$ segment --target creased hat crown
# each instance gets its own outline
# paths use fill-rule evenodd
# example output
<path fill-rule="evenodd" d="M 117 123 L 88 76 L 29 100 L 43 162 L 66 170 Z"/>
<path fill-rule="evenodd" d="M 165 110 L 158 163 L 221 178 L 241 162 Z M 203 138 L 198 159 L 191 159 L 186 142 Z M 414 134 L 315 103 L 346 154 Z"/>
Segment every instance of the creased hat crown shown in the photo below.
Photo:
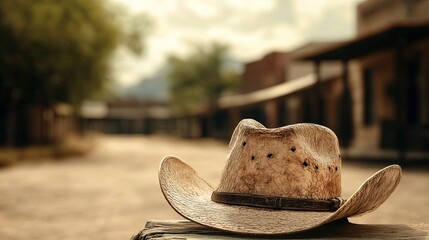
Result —
<path fill-rule="evenodd" d="M 335 134 L 327 128 L 316 124 L 295 124 L 280 128 L 268 129 L 253 119 L 246 119 L 241 121 L 235 129 L 229 145 L 229 152 L 220 183 L 216 191 L 222 192 L 252 194 L 257 195 L 289 197 L 294 198 L 323 199 L 329 199 L 341 196 L 341 161 L 338 140 Z"/>

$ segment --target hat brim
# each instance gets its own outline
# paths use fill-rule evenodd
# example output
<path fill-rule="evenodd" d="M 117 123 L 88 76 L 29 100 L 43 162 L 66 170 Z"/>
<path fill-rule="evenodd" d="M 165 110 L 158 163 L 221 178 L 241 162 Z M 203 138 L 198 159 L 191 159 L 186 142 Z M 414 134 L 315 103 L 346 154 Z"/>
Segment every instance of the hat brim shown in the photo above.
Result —
<path fill-rule="evenodd" d="M 230 232 L 252 234 L 287 234 L 305 231 L 342 218 L 362 215 L 376 209 L 389 197 L 399 183 L 401 176 L 401 168 L 397 165 L 391 165 L 379 171 L 365 181 L 357 191 L 335 212 L 326 212 L 279 210 L 275 210 L 217 203 L 211 200 L 213 188 L 188 165 L 176 157 L 168 156 L 161 161 L 159 173 L 159 180 L 162 191 L 166 199 L 175 211 L 184 217 L 194 222 L 210 227 Z"/>

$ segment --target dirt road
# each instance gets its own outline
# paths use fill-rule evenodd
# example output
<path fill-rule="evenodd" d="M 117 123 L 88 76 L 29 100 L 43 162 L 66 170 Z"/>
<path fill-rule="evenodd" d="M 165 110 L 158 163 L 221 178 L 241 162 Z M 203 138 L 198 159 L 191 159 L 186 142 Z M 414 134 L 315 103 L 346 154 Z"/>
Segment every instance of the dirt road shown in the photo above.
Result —
<path fill-rule="evenodd" d="M 169 206 L 164 199 L 158 185 L 157 172 L 160 160 L 166 155 L 173 154 L 180 157 L 189 164 L 212 185 L 216 186 L 222 169 L 226 154 L 226 143 L 212 140 L 186 140 L 162 136 L 105 136 L 98 138 L 96 149 L 86 157 L 54 162 L 50 161 L 39 164 L 26 164 L 0 169 L 0 239 L 43 239 L 47 240 L 56 239 L 70 240 L 83 239 L 128 239 L 140 230 L 148 219 L 177 219 L 181 218 Z M 429 223 L 429 175 L 427 169 L 404 170 L 402 181 L 394 194 L 384 205 L 374 212 L 363 217 L 350 219 L 352 222 L 365 223 Z M 359 187 L 362 182 L 383 166 L 377 165 L 360 165 L 343 163 L 343 192 L 345 197 L 349 196 Z"/>

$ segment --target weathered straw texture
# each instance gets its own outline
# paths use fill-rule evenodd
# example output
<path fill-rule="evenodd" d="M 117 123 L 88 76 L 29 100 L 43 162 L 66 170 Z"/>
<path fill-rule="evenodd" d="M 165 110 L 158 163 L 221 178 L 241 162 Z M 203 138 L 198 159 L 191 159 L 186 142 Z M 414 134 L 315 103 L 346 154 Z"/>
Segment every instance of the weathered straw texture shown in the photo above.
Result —
<path fill-rule="evenodd" d="M 222 192 L 239 193 L 298 198 L 319 199 L 329 199 L 341 196 L 341 161 L 337 138 L 331 130 L 315 124 L 298 124 L 275 129 L 268 129 L 253 120 L 242 120 L 235 130 L 230 142 L 230 150 L 220 183 L 216 190 Z M 399 166 L 393 165 L 381 170 L 368 179 L 336 212 L 276 210 L 217 203 L 211 200 L 213 188 L 201 178 L 197 174 L 193 169 L 176 157 L 168 156 L 161 163 L 159 174 L 159 178 L 161 189 L 170 205 L 181 215 L 200 224 L 231 232 L 258 234 L 283 234 L 304 231 L 341 218 L 361 215 L 374 210 L 386 200 L 398 185 L 401 175 L 401 170 Z"/>
<path fill-rule="evenodd" d="M 163 193 L 167 200 L 174 209 L 185 218 L 203 225 L 227 231 L 233 232 L 255 234 L 284 234 L 304 231 L 341 218 L 354 216 L 363 214 L 374 210 L 382 204 L 390 195 L 394 190 L 399 182 L 401 171 L 400 167 L 396 165 L 389 166 L 381 170 L 368 179 L 351 198 L 348 199 L 340 209 L 335 212 L 321 212 L 274 210 L 230 205 L 217 203 L 210 200 L 213 189 L 210 185 L 197 175 L 193 169 L 176 157 L 168 156 L 162 161 L 159 174 L 160 185 Z"/>
<path fill-rule="evenodd" d="M 330 199 L 341 196 L 341 161 L 338 140 L 334 133 L 327 128 L 314 124 L 297 124 L 275 129 L 267 129 L 259 123 L 249 118 L 240 122 L 233 134 L 230 144 L 230 150 L 217 191 L 222 192 L 242 193 L 272 196 L 318 199 Z"/>

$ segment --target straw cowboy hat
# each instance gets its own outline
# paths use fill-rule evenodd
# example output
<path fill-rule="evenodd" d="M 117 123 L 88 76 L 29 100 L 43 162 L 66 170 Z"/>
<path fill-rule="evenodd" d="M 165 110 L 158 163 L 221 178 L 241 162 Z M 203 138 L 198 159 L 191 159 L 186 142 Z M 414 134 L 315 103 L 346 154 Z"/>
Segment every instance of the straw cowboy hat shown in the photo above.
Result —
<path fill-rule="evenodd" d="M 341 159 L 337 137 L 332 131 L 325 127 L 313 124 L 298 124 L 272 129 L 265 128 L 262 124 L 250 119 L 245 119 L 240 122 L 234 131 L 229 146 L 229 152 L 219 185 L 215 190 L 189 166 L 178 158 L 171 156 L 165 157 L 161 163 L 159 174 L 160 186 L 165 197 L 174 210 L 184 217 L 199 224 L 230 232 L 253 234 L 286 234 L 305 231 L 342 218 L 362 215 L 375 210 L 389 197 L 399 183 L 401 176 L 401 168 L 397 165 L 391 165 L 379 171 L 365 181 L 357 191 L 347 200 L 341 199 Z"/>

